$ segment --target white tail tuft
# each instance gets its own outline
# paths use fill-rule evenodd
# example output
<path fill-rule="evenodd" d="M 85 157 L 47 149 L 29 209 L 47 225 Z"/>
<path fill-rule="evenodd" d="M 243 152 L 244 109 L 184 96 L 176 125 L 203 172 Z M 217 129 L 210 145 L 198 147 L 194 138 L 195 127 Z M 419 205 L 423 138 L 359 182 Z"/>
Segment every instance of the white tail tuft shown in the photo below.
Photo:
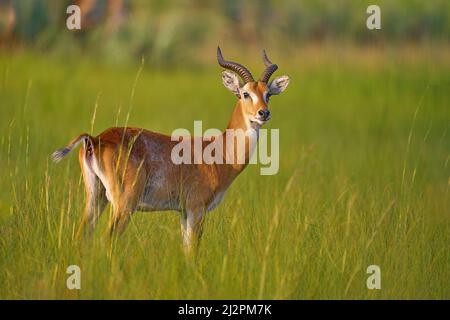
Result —
<path fill-rule="evenodd" d="M 71 150 L 70 148 L 67 147 L 54 151 L 51 156 L 52 160 L 56 163 L 60 162 Z"/>

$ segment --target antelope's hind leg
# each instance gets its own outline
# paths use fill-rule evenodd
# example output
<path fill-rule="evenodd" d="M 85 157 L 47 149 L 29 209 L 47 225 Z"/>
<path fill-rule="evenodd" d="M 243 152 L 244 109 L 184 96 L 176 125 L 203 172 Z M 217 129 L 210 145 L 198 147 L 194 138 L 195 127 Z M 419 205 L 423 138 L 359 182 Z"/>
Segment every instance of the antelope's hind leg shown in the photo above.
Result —
<path fill-rule="evenodd" d="M 79 154 L 79 159 L 84 181 L 86 202 L 81 224 L 76 237 L 80 237 L 87 225 L 87 234 L 91 235 L 100 216 L 103 212 L 108 202 L 106 194 L 106 190 L 102 183 L 87 162 L 84 148 L 81 148 Z"/>
<path fill-rule="evenodd" d="M 132 215 L 137 209 L 141 197 L 144 191 L 146 178 L 145 173 L 140 170 L 140 168 L 136 169 L 132 166 L 129 166 L 125 175 L 124 174 L 124 179 L 120 179 L 123 183 L 118 183 L 119 179 L 116 174 L 116 180 L 111 182 L 115 187 L 112 195 L 113 215 L 109 225 L 109 231 L 111 236 L 122 234 L 126 227 Z"/>

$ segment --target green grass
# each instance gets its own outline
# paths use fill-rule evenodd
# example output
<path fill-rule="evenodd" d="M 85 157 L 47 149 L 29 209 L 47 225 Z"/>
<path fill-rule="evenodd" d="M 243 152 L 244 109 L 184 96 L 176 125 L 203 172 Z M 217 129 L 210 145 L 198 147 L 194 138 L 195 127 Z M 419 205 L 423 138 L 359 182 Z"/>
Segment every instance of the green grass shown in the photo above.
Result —
<path fill-rule="evenodd" d="M 114 124 L 124 125 L 129 114 L 129 124 L 170 134 L 173 129 L 183 127 L 193 131 L 193 120 L 204 120 L 203 128 L 225 128 L 236 99 L 222 86 L 218 67 L 212 66 L 193 72 L 187 70 L 153 72 L 146 67 L 131 94 L 139 66 L 107 66 L 84 58 L 67 60 L 24 53 L 0 58 L 0 299 L 99 299 L 110 298 L 179 299 L 217 298 L 320 299 L 450 298 L 449 250 L 450 64 L 447 48 L 439 48 L 407 58 L 397 51 L 349 52 L 329 48 L 320 55 L 299 54 L 295 59 L 279 59 L 280 71 L 291 76 L 291 84 L 284 94 L 271 100 L 272 119 L 267 127 L 280 129 L 280 170 L 276 176 L 259 176 L 259 166 L 249 166 L 233 184 L 219 207 L 207 215 L 203 237 L 196 261 L 187 260 L 182 252 L 179 218 L 176 213 L 136 213 L 122 238 L 111 245 L 105 233 L 109 209 L 104 214 L 91 241 L 76 241 L 74 236 L 80 220 L 84 197 L 76 151 L 57 166 L 49 161 L 49 154 L 81 132 L 90 132 L 94 110 L 97 105 L 93 132 L 97 134 Z M 66 267 L 72 264 L 80 265 L 82 289 L 71 291 L 66 288 Z M 382 290 L 368 290 L 366 268 L 373 264 L 381 266 Z"/>

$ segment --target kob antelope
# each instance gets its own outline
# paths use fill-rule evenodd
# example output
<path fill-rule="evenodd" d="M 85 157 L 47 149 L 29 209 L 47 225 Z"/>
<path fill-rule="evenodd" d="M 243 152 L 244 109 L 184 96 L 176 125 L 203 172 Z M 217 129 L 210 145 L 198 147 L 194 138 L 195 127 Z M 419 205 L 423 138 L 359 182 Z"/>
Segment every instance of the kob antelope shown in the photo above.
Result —
<path fill-rule="evenodd" d="M 83 176 L 86 193 L 86 205 L 80 231 L 87 224 L 90 231 L 94 229 L 96 222 L 108 203 L 112 202 L 113 214 L 109 226 L 111 234 L 122 233 L 134 211 L 160 211 L 173 210 L 181 213 L 181 225 L 183 241 L 187 249 L 194 247 L 201 235 L 204 214 L 218 205 L 229 186 L 248 164 L 252 151 L 247 142 L 244 147 L 245 157 L 244 163 L 200 164 L 175 164 L 171 159 L 171 150 L 177 143 L 168 136 L 142 129 L 129 127 L 123 128 L 113 127 L 94 137 L 84 133 L 72 140 L 68 146 L 53 153 L 52 157 L 55 162 L 59 161 L 81 142 L 84 144 L 79 153 L 79 160 Z M 257 132 L 261 126 L 270 119 L 268 104 L 270 96 L 279 94 L 285 90 L 290 80 L 287 76 L 279 76 L 269 83 L 270 76 L 278 69 L 276 64 L 272 64 L 263 50 L 263 57 L 266 68 L 259 80 L 255 81 L 249 70 L 241 64 L 224 60 L 220 48 L 217 47 L 217 58 L 219 65 L 226 69 L 221 73 L 224 86 L 236 95 L 238 99 L 226 129 L 245 130 L 253 129 Z M 193 144 L 195 139 L 201 139 L 201 145 L 208 145 L 212 140 L 206 140 L 201 137 L 191 137 Z M 223 133 L 219 138 L 228 139 Z M 236 146 L 234 140 L 231 145 Z"/>

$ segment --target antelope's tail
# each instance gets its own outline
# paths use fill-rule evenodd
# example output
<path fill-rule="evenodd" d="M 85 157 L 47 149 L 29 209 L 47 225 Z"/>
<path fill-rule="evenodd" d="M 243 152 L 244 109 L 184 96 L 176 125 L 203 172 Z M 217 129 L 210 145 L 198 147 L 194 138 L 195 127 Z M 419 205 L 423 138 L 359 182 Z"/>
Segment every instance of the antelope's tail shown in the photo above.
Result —
<path fill-rule="evenodd" d="M 78 136 L 71 141 L 68 146 L 67 146 L 63 148 L 59 149 L 52 153 L 51 157 L 54 162 L 57 163 L 63 159 L 70 151 L 76 147 L 83 141 L 85 145 L 92 146 L 92 143 L 93 137 L 86 133 L 83 133 Z"/>

